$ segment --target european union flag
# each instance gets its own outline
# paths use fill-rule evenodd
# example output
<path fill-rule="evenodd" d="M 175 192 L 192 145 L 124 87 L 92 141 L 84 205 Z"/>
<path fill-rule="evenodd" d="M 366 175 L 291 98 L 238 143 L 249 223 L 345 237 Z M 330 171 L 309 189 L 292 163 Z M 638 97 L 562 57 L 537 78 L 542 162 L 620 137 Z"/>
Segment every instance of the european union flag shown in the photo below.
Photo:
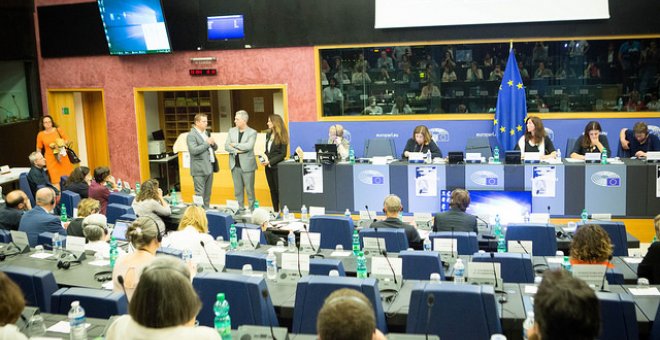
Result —
<path fill-rule="evenodd" d="M 525 132 L 525 127 L 524 120 L 527 115 L 526 98 L 526 94 L 513 49 L 511 49 L 509 55 L 503 78 L 499 88 L 497 104 L 495 116 L 493 123 L 493 132 L 505 150 L 513 150 L 518 140 Z"/>

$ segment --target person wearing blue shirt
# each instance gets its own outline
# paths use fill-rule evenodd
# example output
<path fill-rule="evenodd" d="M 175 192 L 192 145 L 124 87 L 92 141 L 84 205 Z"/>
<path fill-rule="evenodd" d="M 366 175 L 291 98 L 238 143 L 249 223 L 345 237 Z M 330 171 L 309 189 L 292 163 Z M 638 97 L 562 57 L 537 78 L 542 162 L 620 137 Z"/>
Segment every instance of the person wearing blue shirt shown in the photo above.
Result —
<path fill-rule="evenodd" d="M 624 127 L 620 132 L 620 139 L 621 145 L 624 150 L 629 150 L 630 155 L 639 158 L 646 157 L 646 153 L 650 151 L 660 151 L 660 139 L 655 135 L 649 132 L 648 125 L 644 122 L 636 122 L 632 130 L 632 131 Z"/>
<path fill-rule="evenodd" d="M 37 191 L 35 199 L 37 206 L 31 210 L 24 213 L 19 225 L 19 231 L 26 232 L 28 237 L 30 246 L 33 247 L 37 245 L 39 233 L 46 232 L 58 233 L 66 238 L 66 231 L 63 227 L 59 218 L 51 213 L 56 205 L 56 199 L 55 192 L 50 188 L 42 188 Z"/>

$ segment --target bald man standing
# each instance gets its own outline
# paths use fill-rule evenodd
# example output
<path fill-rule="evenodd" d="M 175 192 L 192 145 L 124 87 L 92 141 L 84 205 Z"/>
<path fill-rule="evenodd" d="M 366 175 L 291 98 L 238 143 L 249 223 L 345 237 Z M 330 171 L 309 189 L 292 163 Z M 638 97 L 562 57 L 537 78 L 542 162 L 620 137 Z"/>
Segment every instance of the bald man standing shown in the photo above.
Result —
<path fill-rule="evenodd" d="M 58 233 L 63 236 L 67 235 L 58 217 L 52 214 L 52 212 L 56 205 L 56 196 L 54 190 L 50 188 L 42 188 L 37 191 L 35 199 L 38 206 L 25 213 L 21 219 L 18 230 L 27 233 L 30 245 L 32 247 L 36 246 L 38 241 L 38 234 L 46 232 Z"/>
<path fill-rule="evenodd" d="M 20 190 L 15 190 L 8 193 L 5 199 L 5 206 L 0 209 L 0 229 L 13 230 L 18 230 L 20 221 L 25 211 L 29 211 L 31 208 L 31 204 L 26 194 Z"/>

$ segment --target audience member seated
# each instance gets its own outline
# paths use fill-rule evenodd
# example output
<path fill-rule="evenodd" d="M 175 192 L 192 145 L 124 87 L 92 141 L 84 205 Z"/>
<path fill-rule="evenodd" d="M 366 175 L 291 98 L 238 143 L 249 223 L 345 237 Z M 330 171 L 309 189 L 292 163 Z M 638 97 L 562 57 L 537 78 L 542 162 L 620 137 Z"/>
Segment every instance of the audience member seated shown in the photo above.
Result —
<path fill-rule="evenodd" d="M 158 180 L 154 179 L 150 179 L 143 183 L 140 188 L 140 192 L 132 202 L 132 207 L 136 215 L 140 217 L 146 216 L 150 217 L 156 221 L 160 229 L 161 233 L 165 233 L 166 229 L 164 222 L 160 216 L 171 216 L 171 209 L 169 205 L 164 199 L 162 190 L 159 186 Z"/>
<path fill-rule="evenodd" d="M 601 153 L 604 149 L 608 149 L 608 155 L 611 155 L 611 150 L 609 146 L 607 138 L 602 133 L 601 125 L 596 121 L 590 121 L 585 127 L 584 134 L 577 139 L 570 157 L 576 159 L 585 159 L 585 153 Z"/>
<path fill-rule="evenodd" d="M 35 199 L 37 206 L 29 211 L 25 212 L 20 222 L 18 230 L 27 233 L 30 245 L 32 247 L 36 246 L 38 241 L 38 234 L 46 232 L 58 233 L 66 237 L 66 231 L 63 227 L 59 218 L 51 213 L 56 205 L 56 198 L 54 190 L 49 188 L 42 188 L 37 191 Z"/>
<path fill-rule="evenodd" d="M 393 79 L 390 75 L 389 70 L 385 67 L 381 67 L 380 70 L 379 74 L 377 78 L 374 83 L 377 84 L 386 84 L 392 81 L 393 81 Z"/>
<path fill-rule="evenodd" d="M 87 242 L 85 246 L 85 250 L 93 251 L 96 255 L 100 255 L 104 258 L 108 259 L 110 256 L 110 246 L 108 242 L 107 220 L 105 215 L 95 213 L 84 218 L 83 223 L 83 232 Z M 125 254 L 124 250 L 120 248 L 117 248 L 119 256 Z"/>
<path fill-rule="evenodd" d="M 423 247 L 421 238 L 416 228 L 409 224 L 405 223 L 399 219 L 399 213 L 403 211 L 402 204 L 400 198 L 396 195 L 391 194 L 385 197 L 383 205 L 383 211 L 386 215 L 386 219 L 372 223 L 370 227 L 373 228 L 385 228 L 404 229 L 408 240 L 409 247 L 420 251 Z"/>
<path fill-rule="evenodd" d="M 319 340 L 342 340 L 346 339 L 363 340 L 383 340 L 387 338 L 376 327 L 376 319 L 371 302 L 360 292 L 356 290 L 347 288 L 343 288 L 333 292 L 326 298 L 317 318 L 317 331 Z"/>
<path fill-rule="evenodd" d="M 411 108 L 406 102 L 406 101 L 405 97 L 401 96 L 397 96 L 395 100 L 395 104 L 394 104 L 390 113 L 391 114 L 409 114 L 413 112 Z"/>
<path fill-rule="evenodd" d="M 427 81 L 425 86 L 422 88 L 419 99 L 430 99 L 433 97 L 440 97 L 441 93 L 438 87 L 434 85 L 432 81 L 428 80 L 430 81 Z"/>
<path fill-rule="evenodd" d="M 30 201 L 25 193 L 20 190 L 16 190 L 9 192 L 5 198 L 5 205 L 0 208 L 0 229 L 11 230 L 18 230 L 21 219 L 24 213 L 32 208 Z"/>
<path fill-rule="evenodd" d="M 364 112 L 364 114 L 369 115 L 382 115 L 383 113 L 382 107 L 377 105 L 377 101 L 375 97 L 374 98 L 373 96 L 369 98 L 369 106 L 365 107 Z"/>
<path fill-rule="evenodd" d="M 425 154 L 430 150 L 432 157 L 442 157 L 442 153 L 433 139 L 427 127 L 423 125 L 419 125 L 414 129 L 413 133 L 413 137 L 408 140 L 405 146 L 403 151 L 402 158 L 408 158 L 411 152 L 420 152 Z"/>
<path fill-rule="evenodd" d="M 649 132 L 647 124 L 644 122 L 636 122 L 631 132 L 628 128 L 623 128 L 620 132 L 620 139 L 621 145 L 624 150 L 630 150 L 630 155 L 639 158 L 646 157 L 646 153 L 650 151 L 660 151 L 660 139 L 655 135 Z"/>
<path fill-rule="evenodd" d="M 388 71 L 389 70 L 394 70 L 394 66 L 392 58 L 388 56 L 386 51 L 381 51 L 380 56 L 377 61 L 377 68 L 379 69 L 382 67 L 386 67 Z"/>
<path fill-rule="evenodd" d="M 366 64 L 361 64 L 361 69 L 357 67 L 355 71 L 352 75 L 352 79 L 351 80 L 352 84 L 357 85 L 365 83 L 365 84 L 369 84 L 371 83 L 371 79 L 366 69 Z"/>
<path fill-rule="evenodd" d="M 429 64 L 433 66 L 431 67 L 437 68 L 440 66 L 439 65 L 433 58 L 431 54 L 427 54 L 424 59 L 419 62 L 418 67 L 421 69 L 426 69 L 426 68 Z"/>
<path fill-rule="evenodd" d="M 544 42 L 540 41 L 542 42 L 536 42 L 535 46 L 532 52 L 532 61 L 535 63 L 540 62 L 544 62 L 548 60 L 548 47 L 544 45 Z"/>
<path fill-rule="evenodd" d="M 596 339 L 600 332 L 600 304 L 594 291 L 583 281 L 573 277 L 564 270 L 549 270 L 546 271 L 534 297 L 534 326 L 529 329 L 527 335 L 528 339 L 533 340 L 587 339 Z"/>
<path fill-rule="evenodd" d="M 343 95 L 341 90 L 336 87 L 338 81 L 334 78 L 329 78 L 329 86 L 324 87 L 322 91 L 322 99 L 324 106 L 324 111 L 328 115 L 333 116 L 340 115 L 343 101 Z"/>
<path fill-rule="evenodd" d="M 26 340 L 28 339 L 19 329 L 15 324 L 18 320 L 25 306 L 25 301 L 20 287 L 7 276 L 4 272 L 0 272 L 0 339 L 15 340 Z"/>
<path fill-rule="evenodd" d="M 356 71 L 360 71 L 364 70 L 364 72 L 368 71 L 369 67 L 370 67 L 369 63 L 365 58 L 364 53 L 359 53 L 358 55 L 358 59 L 356 60 L 354 64 L 354 68 Z"/>
<path fill-rule="evenodd" d="M 466 81 L 479 81 L 483 80 L 483 72 L 478 66 L 476 61 L 472 61 L 469 69 L 467 71 Z"/>
<path fill-rule="evenodd" d="M 642 111 L 646 109 L 646 108 L 645 104 L 640 95 L 640 93 L 636 90 L 632 90 L 629 94 L 629 98 L 625 105 L 623 109 L 624 111 L 631 112 Z"/>
<path fill-rule="evenodd" d="M 412 69 L 410 65 L 404 64 L 404 65 L 399 74 L 401 76 L 398 78 L 400 83 L 408 83 L 413 80 L 416 79 L 416 75 L 413 74 Z"/>
<path fill-rule="evenodd" d="M 448 64 L 444 66 L 444 67 L 441 79 L 442 82 L 450 82 L 457 81 L 457 76 L 453 68 Z"/>
<path fill-rule="evenodd" d="M 491 81 L 501 81 L 503 77 L 504 73 L 504 72 L 502 69 L 500 64 L 496 64 L 494 70 L 490 72 L 489 79 Z"/>
<path fill-rule="evenodd" d="M 78 212 L 77 217 L 72 220 L 67 228 L 67 235 L 83 237 L 84 236 L 83 229 L 83 219 L 91 214 L 95 214 L 100 212 L 100 202 L 94 199 L 89 198 L 85 198 L 79 202 L 78 207 L 77 206 Z"/>
<path fill-rule="evenodd" d="M 522 61 L 518 61 L 518 68 L 521 75 L 521 77 L 523 81 L 523 83 L 528 83 L 530 80 L 530 76 Z"/>
<path fill-rule="evenodd" d="M 112 275 L 114 292 L 126 292 L 127 298 L 130 301 L 139 281 L 143 268 L 153 261 L 157 250 L 160 246 L 161 242 L 161 236 L 157 225 L 153 220 L 148 217 L 140 217 L 132 223 L 127 230 L 126 237 L 134 251 L 119 257 L 116 262 Z M 123 286 L 119 281 L 118 276 L 122 276 Z"/>
<path fill-rule="evenodd" d="M 454 59 L 453 52 L 452 54 L 451 50 L 449 50 L 445 52 L 444 58 L 440 65 L 442 67 L 446 69 L 447 65 L 448 66 L 452 69 L 456 67 L 456 63 Z"/>
<path fill-rule="evenodd" d="M 545 159 L 556 158 L 556 151 L 553 142 L 546 134 L 542 120 L 535 116 L 530 116 L 525 120 L 526 126 L 526 133 L 521 137 L 516 145 L 515 150 L 522 150 L 520 154 L 524 160 L 526 153 L 538 153 L 540 159 Z"/>
<path fill-rule="evenodd" d="M 344 138 L 344 130 L 343 126 L 338 124 L 330 125 L 327 144 L 336 144 L 339 157 L 342 159 L 347 159 L 349 155 L 350 146 L 350 142 Z"/>
<path fill-rule="evenodd" d="M 424 70 L 423 76 L 422 78 L 428 81 L 432 82 L 436 82 L 439 80 L 438 77 L 436 70 L 436 66 L 432 64 L 427 64 Z"/>
<path fill-rule="evenodd" d="M 110 190 L 116 190 L 117 188 L 116 182 L 114 178 L 110 173 L 110 169 L 107 167 L 98 167 L 94 169 L 94 181 L 91 182 L 89 189 L 89 193 L 88 197 L 98 200 L 100 203 L 100 212 L 105 215 L 107 210 L 108 200 L 110 194 Z"/>
<path fill-rule="evenodd" d="M 138 339 L 170 339 L 174 340 L 187 339 L 222 339 L 217 331 L 208 327 L 195 325 L 196 317 L 201 308 L 201 302 L 191 283 L 191 273 L 181 260 L 171 257 L 163 257 L 155 260 L 144 269 L 129 305 L 129 314 L 121 316 L 110 325 L 105 338 L 111 340 Z"/>
<path fill-rule="evenodd" d="M 615 268 L 610 261 L 612 254 L 613 248 L 610 237 L 604 229 L 598 225 L 592 224 L 587 224 L 579 227 L 576 231 L 572 239 L 570 249 L 571 260 L 570 261 L 572 265 L 579 264 L 601 264 L 607 266 L 607 268 Z"/>
<path fill-rule="evenodd" d="M 539 62 L 539 63 L 538 67 L 534 73 L 534 79 L 539 79 L 552 77 L 553 75 L 552 71 L 549 69 L 545 68 L 545 64 L 543 62 Z"/>
<path fill-rule="evenodd" d="M 49 177 L 47 173 L 46 164 L 46 160 L 40 152 L 36 151 L 29 154 L 29 160 L 31 164 L 31 167 L 27 175 L 27 179 L 31 190 L 33 195 L 36 195 L 37 190 L 41 187 L 49 187 L 53 189 L 57 195 L 59 195 L 59 191 L 51 182 Z"/>
<path fill-rule="evenodd" d="M 588 65 L 584 71 L 584 78 L 591 79 L 600 79 L 601 75 L 600 70 L 594 61 L 589 61 Z"/>
<path fill-rule="evenodd" d="M 212 249 L 214 253 L 218 253 L 220 248 L 208 231 L 208 222 L 205 210 L 201 207 L 195 206 L 190 206 L 185 211 L 182 217 L 177 231 L 169 233 L 163 240 L 163 247 L 167 247 L 182 250 L 191 250 L 194 261 L 208 263 L 204 250 L 200 242 L 204 242 L 204 247 L 209 253 Z"/>
<path fill-rule="evenodd" d="M 656 241 L 650 245 L 647 253 L 638 267 L 637 272 L 638 277 L 643 277 L 648 279 L 650 284 L 654 284 L 655 285 L 660 284 L 660 242 Z M 660 214 L 654 218 L 654 225 L 656 240 L 660 240 Z"/>
<path fill-rule="evenodd" d="M 81 166 L 74 169 L 69 176 L 65 183 L 62 183 L 62 191 L 68 190 L 79 194 L 82 199 L 88 198 L 89 190 L 89 185 L 92 179 L 89 168 L 85 166 Z"/>
<path fill-rule="evenodd" d="M 476 217 L 465 212 L 470 203 L 470 196 L 468 191 L 463 189 L 453 189 L 450 200 L 450 210 L 436 214 L 434 218 L 433 232 L 443 231 L 464 232 L 478 232 L 477 221 Z"/>
<path fill-rule="evenodd" d="M 269 231 L 271 215 L 268 211 L 263 208 L 256 208 L 252 213 L 252 224 L 258 225 L 263 233 L 268 244 L 271 245 L 276 245 L 278 241 L 282 241 L 285 243 L 283 238 L 279 237 L 270 230 Z"/>

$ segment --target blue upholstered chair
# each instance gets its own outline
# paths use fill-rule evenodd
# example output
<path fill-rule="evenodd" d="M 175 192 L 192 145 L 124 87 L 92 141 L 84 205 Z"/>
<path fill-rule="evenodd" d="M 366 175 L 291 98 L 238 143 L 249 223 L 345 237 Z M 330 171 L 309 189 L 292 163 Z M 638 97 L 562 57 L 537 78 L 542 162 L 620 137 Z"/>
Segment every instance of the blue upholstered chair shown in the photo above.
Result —
<path fill-rule="evenodd" d="M 60 314 L 67 314 L 71 307 L 72 301 L 80 301 L 80 305 L 85 309 L 85 313 L 87 317 L 107 319 L 115 315 L 122 315 L 127 313 L 128 302 L 123 292 L 119 293 L 101 289 L 83 288 L 75 287 L 73 288 L 62 288 L 53 293 L 51 297 L 51 303 L 52 309 L 51 313 Z"/>
<path fill-rule="evenodd" d="M 457 249 L 458 255 L 471 255 L 479 251 L 478 245 L 477 234 L 473 232 L 434 232 L 429 234 L 429 237 L 432 243 L 435 238 L 441 238 L 448 239 L 455 238 L 457 241 Z"/>
<path fill-rule="evenodd" d="M 133 210 L 130 205 L 126 205 L 117 203 L 111 203 L 107 205 L 106 215 L 107 219 L 107 223 L 114 224 L 116 220 L 120 218 L 120 216 L 127 214 L 135 214 Z"/>
<path fill-rule="evenodd" d="M 222 236 L 224 240 L 229 240 L 229 231 L 231 223 L 235 223 L 233 217 L 230 215 L 225 213 L 214 211 L 207 211 L 206 214 L 208 221 L 209 232 L 215 240 L 218 236 Z"/>
<path fill-rule="evenodd" d="M 501 274 L 503 282 L 508 283 L 534 283 L 534 272 L 530 255 L 526 254 L 510 253 L 475 253 L 472 258 L 472 262 L 495 262 L 501 264 Z"/>
<path fill-rule="evenodd" d="M 639 333 L 636 315 L 636 308 L 635 303 L 631 295 L 627 294 L 623 294 L 606 292 L 595 292 L 600 302 L 601 316 L 601 326 L 602 330 L 599 339 L 604 340 L 628 340 L 639 339 Z"/>
<path fill-rule="evenodd" d="M 121 192 L 111 192 L 108 199 L 108 204 L 117 203 L 117 204 L 121 204 L 129 206 L 131 206 L 132 203 L 134 199 L 134 196 Z"/>
<path fill-rule="evenodd" d="M 266 271 L 266 258 L 267 254 L 263 253 L 252 252 L 246 251 L 234 251 L 226 253 L 226 261 L 225 266 L 229 269 L 242 269 L 244 264 L 251 264 L 254 271 Z"/>
<path fill-rule="evenodd" d="M 340 276 L 346 276 L 345 270 L 343 264 L 340 260 L 336 259 L 332 259 L 310 258 L 310 275 L 317 275 L 328 276 L 331 270 L 337 270 Z"/>
<path fill-rule="evenodd" d="M 337 244 L 341 244 L 344 249 L 351 249 L 352 245 L 352 236 L 354 228 L 353 219 L 343 216 L 324 216 L 315 216 L 310 219 L 309 232 L 321 233 L 321 241 L 320 245 L 322 249 L 335 249 Z"/>
<path fill-rule="evenodd" d="M 586 225 L 587 224 L 596 224 L 602 227 L 609 235 L 612 243 L 614 247 L 612 256 L 628 256 L 628 252 L 627 235 L 625 224 L 623 222 L 609 221 L 587 221 Z M 585 223 L 578 222 L 578 229 Z"/>
<path fill-rule="evenodd" d="M 182 250 L 168 247 L 161 247 L 157 249 L 156 253 L 159 254 L 173 256 L 182 259 L 183 257 L 183 252 Z"/>
<path fill-rule="evenodd" d="M 387 327 L 383 308 L 376 280 L 371 278 L 365 279 L 361 279 L 349 277 L 305 276 L 298 281 L 295 300 L 292 333 L 317 334 L 316 324 L 317 316 L 325 300 L 333 291 L 343 288 L 350 288 L 361 292 L 369 299 L 373 306 L 376 317 L 376 327 L 384 333 L 387 333 Z"/>
<path fill-rule="evenodd" d="M 232 307 L 230 312 L 232 328 L 236 329 L 242 325 L 256 325 L 277 327 L 279 325 L 271 299 L 268 293 L 268 289 L 264 278 L 225 273 L 202 272 L 197 274 L 193 280 L 193 286 L 198 293 L 202 302 L 202 308 L 197 318 L 202 325 L 213 327 L 214 323 L 213 306 L 216 300 L 216 295 L 220 292 L 225 293 L 226 299 Z"/>
<path fill-rule="evenodd" d="M 36 204 L 35 199 L 30 187 L 29 183 L 27 179 L 27 173 L 23 173 L 19 175 L 19 188 L 26 194 L 30 201 L 32 207 L 36 207 Z"/>
<path fill-rule="evenodd" d="M 12 241 L 11 235 L 9 230 L 1 229 L 0 230 L 0 243 L 8 243 Z"/>
<path fill-rule="evenodd" d="M 27 304 L 29 306 L 39 307 L 42 312 L 51 312 L 51 295 L 59 288 L 51 271 L 8 265 L 0 267 L 0 270 L 9 276 L 22 290 Z"/>
<path fill-rule="evenodd" d="M 428 330 L 429 334 L 437 335 L 442 339 L 488 339 L 493 334 L 502 333 L 500 322 L 498 315 L 494 290 L 492 286 L 454 285 L 419 283 L 413 289 L 410 300 L 406 329 L 407 333 L 425 334 Z M 429 296 L 433 296 L 433 303 L 431 307 L 431 322 L 427 322 Z M 469 316 L 469 322 L 466 322 L 466 316 Z"/>
<path fill-rule="evenodd" d="M 441 280 L 445 280 L 445 275 L 441 259 L 439 253 L 431 251 L 416 251 L 406 250 L 400 252 L 399 256 L 402 260 L 402 275 L 404 279 L 421 280 L 429 280 L 431 273 L 440 273 Z"/>
<path fill-rule="evenodd" d="M 79 194 L 68 190 L 66 190 L 61 193 L 61 203 L 65 205 L 68 217 L 73 217 L 73 212 L 74 208 L 77 208 L 79 201 L 80 203 L 81 198 Z"/>
<path fill-rule="evenodd" d="M 366 228 L 361 230 L 360 230 L 359 234 L 361 247 L 364 247 L 363 237 L 367 237 L 376 238 L 381 238 L 385 240 L 385 245 L 380 245 L 389 252 L 399 252 L 405 250 L 409 248 L 408 240 L 404 229 L 400 228 L 378 228 L 377 230 L 372 228 Z M 344 249 L 350 249 L 349 247 Z"/>
<path fill-rule="evenodd" d="M 134 221 L 137 219 L 137 215 L 136 215 L 132 213 L 126 213 L 128 214 L 124 214 L 119 217 L 118 220 L 129 221 Z M 115 221 L 116 223 L 116 220 Z"/>
<path fill-rule="evenodd" d="M 531 252 L 533 256 L 555 256 L 557 249 L 556 234 L 554 226 L 545 224 L 509 224 L 505 236 L 508 245 L 508 241 L 532 241 L 533 246 L 532 247 Z"/>
<path fill-rule="evenodd" d="M 253 224 L 245 223 L 241 223 L 239 224 L 235 224 L 237 235 L 238 241 L 243 240 L 243 231 L 242 233 L 243 228 L 253 229 L 254 230 L 258 230 L 260 235 L 258 240 L 254 239 L 247 239 L 247 237 L 244 241 L 249 243 L 249 242 L 262 244 L 263 245 L 267 244 L 264 233 L 261 230 L 259 226 Z M 228 238 L 224 240 L 229 240 L 229 238 Z"/>

